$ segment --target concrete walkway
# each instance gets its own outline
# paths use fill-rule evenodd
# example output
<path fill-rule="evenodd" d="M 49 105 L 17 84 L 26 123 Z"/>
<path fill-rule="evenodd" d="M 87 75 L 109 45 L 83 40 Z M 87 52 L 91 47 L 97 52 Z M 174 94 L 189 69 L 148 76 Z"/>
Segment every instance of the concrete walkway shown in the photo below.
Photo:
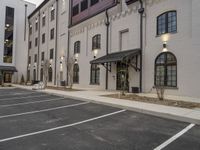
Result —
<path fill-rule="evenodd" d="M 200 111 L 198 110 L 192 109 L 180 108 L 174 107 L 148 103 L 132 101 L 128 100 L 117 99 L 113 98 L 103 97 L 101 95 L 113 94 L 117 92 L 99 91 L 68 91 L 70 92 L 48 89 L 44 89 L 46 90 L 38 90 L 38 92 L 45 92 L 51 94 L 62 96 L 69 98 L 72 98 L 85 101 L 90 101 L 96 103 L 112 106 L 134 111 L 157 116 L 187 122 L 198 124 L 200 125 Z M 19 88 L 29 89 L 32 90 L 32 86 L 12 85 Z"/>

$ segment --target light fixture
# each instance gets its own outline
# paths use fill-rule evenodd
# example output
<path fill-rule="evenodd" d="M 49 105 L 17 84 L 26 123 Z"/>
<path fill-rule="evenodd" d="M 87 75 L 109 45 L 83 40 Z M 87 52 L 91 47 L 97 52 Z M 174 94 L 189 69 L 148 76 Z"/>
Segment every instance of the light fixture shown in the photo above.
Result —
<path fill-rule="evenodd" d="M 30 65 L 32 64 L 28 64 L 28 67 L 32 66 Z"/>
<path fill-rule="evenodd" d="M 11 25 L 7 24 L 6 23 L 6 27 L 9 27 Z"/>
<path fill-rule="evenodd" d="M 95 49 L 93 50 L 94 56 L 95 59 L 98 53 L 99 49 Z"/>
<path fill-rule="evenodd" d="M 54 10 L 54 8 L 52 4 L 51 10 Z"/>
<path fill-rule="evenodd" d="M 167 42 L 165 40 L 163 43 L 163 50 L 161 51 L 165 52 L 169 51 L 167 49 Z"/>
<path fill-rule="evenodd" d="M 37 65 L 36 61 L 34 64 L 34 67 L 38 66 Z"/>

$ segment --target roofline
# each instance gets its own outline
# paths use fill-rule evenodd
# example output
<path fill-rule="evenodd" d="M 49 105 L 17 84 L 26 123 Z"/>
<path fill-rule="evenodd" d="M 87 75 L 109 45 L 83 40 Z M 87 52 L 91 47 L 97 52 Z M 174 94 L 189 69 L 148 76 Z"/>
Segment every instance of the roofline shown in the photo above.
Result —
<path fill-rule="evenodd" d="M 28 17 L 29 20 L 33 15 L 37 13 L 37 11 L 41 9 L 44 5 L 50 1 L 51 0 L 45 0 L 31 13 Z"/>

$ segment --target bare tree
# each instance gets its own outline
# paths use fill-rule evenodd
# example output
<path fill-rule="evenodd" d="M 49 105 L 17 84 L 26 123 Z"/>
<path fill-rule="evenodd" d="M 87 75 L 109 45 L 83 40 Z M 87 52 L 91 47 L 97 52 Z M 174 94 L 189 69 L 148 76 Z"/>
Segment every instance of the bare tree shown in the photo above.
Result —
<path fill-rule="evenodd" d="M 68 77 L 67 75 L 68 80 L 66 81 L 68 81 L 68 85 L 71 90 L 73 86 L 73 70 L 75 62 L 75 59 L 73 57 L 69 57 L 69 58 L 65 60 L 66 68 L 68 71 Z"/>
<path fill-rule="evenodd" d="M 43 63 L 43 76 L 44 84 L 44 88 L 48 87 L 47 86 L 48 76 L 48 72 L 50 65 L 49 60 L 45 59 Z"/>
<path fill-rule="evenodd" d="M 158 99 L 161 101 L 165 100 L 164 99 L 165 86 L 161 83 L 160 84 L 155 86 L 157 94 Z M 162 70 L 160 70 L 158 76 L 157 77 L 160 82 L 162 81 Z"/>

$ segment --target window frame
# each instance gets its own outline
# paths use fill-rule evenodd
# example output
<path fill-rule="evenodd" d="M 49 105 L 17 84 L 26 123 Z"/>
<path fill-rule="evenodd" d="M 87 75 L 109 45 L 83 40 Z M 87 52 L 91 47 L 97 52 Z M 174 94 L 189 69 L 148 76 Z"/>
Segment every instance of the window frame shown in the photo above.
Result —
<path fill-rule="evenodd" d="M 161 86 L 169 88 L 177 88 L 178 82 L 177 75 L 178 71 L 177 70 L 178 70 L 177 63 L 177 59 L 175 55 L 171 52 L 163 52 L 161 53 L 156 57 L 154 65 L 154 85 L 155 87 L 158 86 L 158 87 Z M 166 84 L 168 83 L 168 74 L 167 67 L 169 66 L 176 66 L 176 85 L 175 86 L 171 85 Z M 160 67 L 158 66 L 163 66 L 164 68 L 164 85 L 157 85 L 156 81 L 157 81 L 157 67 Z M 170 55 L 174 57 L 175 61 L 176 62 L 170 63 L 168 63 L 167 60 L 167 55 Z M 160 64 L 157 64 L 157 60 L 164 54 L 164 63 Z"/>
<path fill-rule="evenodd" d="M 80 41 L 76 41 L 74 44 L 74 54 L 80 54 L 81 41 L 80 43 Z"/>
<path fill-rule="evenodd" d="M 79 65 L 76 63 L 75 62 L 73 69 L 73 83 L 78 84 L 79 82 L 79 73 L 80 69 L 79 71 Z"/>
<path fill-rule="evenodd" d="M 177 22 L 178 24 L 177 11 L 175 10 L 169 10 L 171 11 L 167 11 L 163 13 L 158 16 L 157 17 L 157 21 L 156 26 L 157 24 L 157 28 L 156 32 L 157 36 L 160 36 L 164 34 L 171 33 L 177 33 Z M 176 30 L 174 31 L 170 31 L 169 33 L 169 23 L 168 18 L 169 20 L 168 14 L 172 12 L 175 12 L 176 20 Z M 165 15 L 165 32 L 163 33 L 159 33 L 159 19 L 161 16 Z"/>
<path fill-rule="evenodd" d="M 76 5 L 72 7 L 72 17 L 73 17 L 79 14 L 80 11 L 79 4 L 76 4 Z M 78 9 L 76 13 L 75 11 L 76 7 Z"/>
<path fill-rule="evenodd" d="M 55 35 L 55 32 L 53 27 L 50 31 L 50 40 L 53 40 Z"/>
<path fill-rule="evenodd" d="M 93 6 L 97 4 L 98 2 L 99 4 L 99 0 L 90 0 L 90 6 Z"/>
<path fill-rule="evenodd" d="M 52 59 L 53 61 L 54 57 L 54 49 L 52 49 L 54 48 L 50 49 L 49 56 L 50 61 Z"/>
<path fill-rule="evenodd" d="M 93 85 L 100 85 L 100 67 L 96 64 L 91 64 L 90 73 L 90 84 Z M 92 67 L 95 66 L 94 68 Z M 93 75 L 94 72 L 94 76 Z M 94 77 L 94 79 L 92 78 Z"/>
<path fill-rule="evenodd" d="M 101 34 L 97 34 L 93 36 L 92 39 L 92 51 L 96 49 L 101 49 Z"/>

